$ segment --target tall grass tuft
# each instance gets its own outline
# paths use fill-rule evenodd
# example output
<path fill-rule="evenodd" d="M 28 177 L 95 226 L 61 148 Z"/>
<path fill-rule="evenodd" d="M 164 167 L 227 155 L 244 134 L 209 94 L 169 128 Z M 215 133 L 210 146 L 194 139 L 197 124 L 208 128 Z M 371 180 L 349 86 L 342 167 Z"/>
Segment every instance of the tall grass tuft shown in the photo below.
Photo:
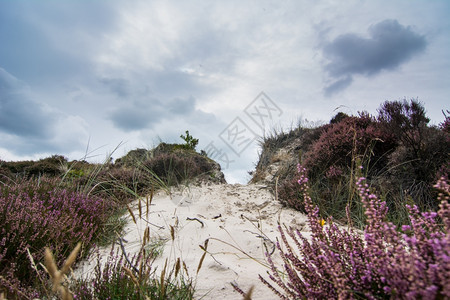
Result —
<path fill-rule="evenodd" d="M 123 253 L 113 247 L 106 263 L 102 266 L 100 256 L 98 259 L 93 278 L 89 279 L 78 279 L 74 281 L 71 286 L 74 298 L 83 300 L 98 299 L 153 299 L 157 300 L 161 299 L 193 299 L 194 289 L 192 283 L 178 272 L 175 265 L 169 272 L 167 264 L 160 277 L 156 276 L 156 269 L 152 267 L 154 259 L 153 255 L 147 255 L 144 251 L 130 259 Z"/>

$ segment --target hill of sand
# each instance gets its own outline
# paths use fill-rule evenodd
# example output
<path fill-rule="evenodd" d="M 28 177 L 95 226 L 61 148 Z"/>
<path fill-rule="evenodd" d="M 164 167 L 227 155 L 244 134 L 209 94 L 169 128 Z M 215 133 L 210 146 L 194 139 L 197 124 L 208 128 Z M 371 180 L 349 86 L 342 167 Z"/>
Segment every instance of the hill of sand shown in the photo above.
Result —
<path fill-rule="evenodd" d="M 160 191 L 154 195 L 148 213 L 142 201 L 140 214 L 138 201 L 133 202 L 131 207 L 136 220 L 136 225 L 130 215 L 126 216 L 128 223 L 125 228 L 122 241 L 129 258 L 141 248 L 145 228 L 149 225 L 151 240 L 165 240 L 163 254 L 156 259 L 154 266 L 158 272 L 163 268 L 166 258 L 173 263 L 178 256 L 186 263 L 190 276 L 194 279 L 196 291 L 196 299 L 238 299 L 242 297 L 232 288 L 231 283 L 237 283 L 242 290 L 247 291 L 254 285 L 252 299 L 276 299 L 275 295 L 257 278 L 259 273 L 268 280 L 265 253 L 274 251 L 273 259 L 279 262 L 280 258 L 274 247 L 274 243 L 279 235 L 277 228 L 278 223 L 296 227 L 306 231 L 306 216 L 299 212 L 282 206 L 265 185 L 250 184 L 246 185 L 232 184 L 202 184 L 204 185 L 172 189 L 169 193 Z M 89 276 L 96 262 L 94 255 L 75 272 L 80 276 Z M 200 247 L 209 238 L 208 251 L 198 275 L 196 273 L 199 262 L 204 252 Z M 110 247 L 99 249 L 105 257 L 110 253 Z M 171 225 L 174 229 L 174 241 L 171 236 Z"/>

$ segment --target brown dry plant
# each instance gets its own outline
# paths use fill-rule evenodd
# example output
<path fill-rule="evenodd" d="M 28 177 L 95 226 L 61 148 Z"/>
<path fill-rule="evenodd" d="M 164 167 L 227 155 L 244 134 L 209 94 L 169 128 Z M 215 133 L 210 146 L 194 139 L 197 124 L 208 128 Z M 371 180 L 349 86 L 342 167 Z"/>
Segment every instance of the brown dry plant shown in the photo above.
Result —
<path fill-rule="evenodd" d="M 44 260 L 47 272 L 49 273 L 53 286 L 53 292 L 59 292 L 62 300 L 72 300 L 73 296 L 70 292 L 67 286 L 63 284 L 66 276 L 70 270 L 81 248 L 81 244 L 80 241 L 70 254 L 60 270 L 58 270 L 54 257 L 50 249 L 46 247 Z"/>

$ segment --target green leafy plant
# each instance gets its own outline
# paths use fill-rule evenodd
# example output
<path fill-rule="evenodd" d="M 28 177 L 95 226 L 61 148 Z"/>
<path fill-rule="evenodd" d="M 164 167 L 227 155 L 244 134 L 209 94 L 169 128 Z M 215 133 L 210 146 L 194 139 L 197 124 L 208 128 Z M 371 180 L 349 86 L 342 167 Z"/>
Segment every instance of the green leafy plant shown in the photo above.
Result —
<path fill-rule="evenodd" d="M 195 150 L 195 149 L 198 144 L 199 140 L 194 138 L 190 135 L 188 130 L 185 131 L 186 135 L 180 135 L 180 139 L 181 137 L 185 142 L 184 147 L 187 149 L 191 150 Z"/>

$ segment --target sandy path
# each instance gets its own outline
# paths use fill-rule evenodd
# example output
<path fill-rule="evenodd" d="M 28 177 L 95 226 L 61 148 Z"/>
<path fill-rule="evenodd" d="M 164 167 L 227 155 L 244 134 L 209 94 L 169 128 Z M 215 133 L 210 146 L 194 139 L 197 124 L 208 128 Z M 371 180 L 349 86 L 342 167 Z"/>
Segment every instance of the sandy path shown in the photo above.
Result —
<path fill-rule="evenodd" d="M 160 270 L 166 258 L 173 261 L 178 257 L 182 257 L 188 268 L 189 274 L 195 278 L 196 286 L 196 299 L 240 299 L 239 295 L 232 287 L 230 282 L 236 282 L 245 292 L 254 284 L 253 299 L 275 299 L 274 294 L 258 280 L 258 274 L 265 276 L 266 272 L 264 251 L 273 249 L 273 242 L 278 236 L 277 225 L 278 221 L 289 226 L 303 227 L 307 218 L 299 212 L 281 206 L 265 186 L 259 185 L 237 185 L 221 184 L 215 185 L 192 186 L 188 188 L 173 190 L 170 196 L 161 191 L 155 194 L 147 219 L 145 208 L 141 211 L 142 217 L 155 225 L 150 225 L 137 217 L 137 225 L 131 221 L 131 217 L 127 217 L 130 221 L 126 227 L 124 236 L 126 251 L 130 254 L 139 251 L 145 228 L 150 226 L 150 236 L 154 239 L 159 238 L 167 240 L 162 256 L 155 261 Z M 203 253 L 199 246 L 204 244 L 205 239 L 209 239 L 208 250 L 212 255 L 206 255 L 200 273 L 195 277 L 198 264 Z M 84 265 L 78 272 L 88 275 L 93 263 Z M 139 215 L 137 200 L 132 206 L 135 216 Z M 171 240 L 170 225 L 175 228 L 175 241 Z M 234 247 L 244 250 L 252 259 Z M 104 248 L 102 252 L 109 253 L 110 248 Z M 275 253 L 275 260 L 279 257 Z"/>

